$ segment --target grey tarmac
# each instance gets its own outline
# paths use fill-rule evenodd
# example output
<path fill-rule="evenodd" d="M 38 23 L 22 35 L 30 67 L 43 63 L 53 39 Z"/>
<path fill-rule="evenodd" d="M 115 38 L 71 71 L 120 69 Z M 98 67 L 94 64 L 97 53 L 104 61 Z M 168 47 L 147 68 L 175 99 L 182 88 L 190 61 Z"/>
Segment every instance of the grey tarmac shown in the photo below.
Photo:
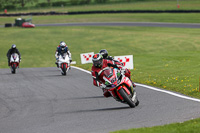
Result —
<path fill-rule="evenodd" d="M 91 75 L 85 72 L 79 70 L 73 67 L 66 76 L 62 76 L 59 69 L 55 67 L 49 67 L 47 68 L 20 68 L 15 74 L 11 74 L 10 69 L 0 69 L 0 133 L 106 133 L 117 130 L 134 128 L 147 127 L 185 121 L 200 117 L 200 102 L 185 99 L 181 98 L 161 92 L 156 91 L 143 87 L 137 86 L 136 90 L 140 101 L 139 107 L 131 108 L 127 105 L 116 101 L 111 97 L 107 98 L 103 97 L 101 88 L 93 86 Z"/>

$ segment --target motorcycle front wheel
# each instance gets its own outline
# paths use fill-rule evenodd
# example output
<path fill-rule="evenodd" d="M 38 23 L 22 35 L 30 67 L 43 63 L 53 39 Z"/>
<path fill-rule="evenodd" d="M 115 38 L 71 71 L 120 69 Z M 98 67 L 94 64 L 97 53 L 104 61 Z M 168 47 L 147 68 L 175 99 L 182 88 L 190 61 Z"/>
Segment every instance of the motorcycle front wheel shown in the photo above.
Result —
<path fill-rule="evenodd" d="M 63 64 L 63 67 L 61 68 L 62 70 L 62 75 L 66 75 L 66 64 Z"/>
<path fill-rule="evenodd" d="M 14 75 L 16 72 L 16 64 L 13 64 L 12 69 L 11 67 L 11 71 Z"/>
<path fill-rule="evenodd" d="M 136 107 L 135 106 L 134 102 L 132 100 L 127 94 L 124 90 L 123 88 L 119 89 L 118 91 L 123 98 L 126 103 L 132 108 Z"/>

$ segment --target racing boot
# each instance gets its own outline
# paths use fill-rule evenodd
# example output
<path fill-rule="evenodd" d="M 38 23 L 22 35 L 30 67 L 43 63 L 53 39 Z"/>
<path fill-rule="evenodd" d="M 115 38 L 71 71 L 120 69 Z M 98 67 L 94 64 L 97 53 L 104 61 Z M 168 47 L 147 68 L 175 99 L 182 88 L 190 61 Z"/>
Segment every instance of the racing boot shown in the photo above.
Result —
<path fill-rule="evenodd" d="M 134 82 L 129 78 L 132 83 L 133 87 L 136 88 L 136 86 Z"/>
<path fill-rule="evenodd" d="M 104 97 L 108 98 L 106 97 L 111 97 L 111 95 L 108 90 L 104 89 L 103 90 L 102 88 L 103 92 Z"/>
<path fill-rule="evenodd" d="M 57 62 L 56 61 L 55 63 L 57 66 L 58 69 L 59 67 Z"/>
<path fill-rule="evenodd" d="M 136 88 L 136 86 L 134 82 L 132 82 L 133 87 Z"/>

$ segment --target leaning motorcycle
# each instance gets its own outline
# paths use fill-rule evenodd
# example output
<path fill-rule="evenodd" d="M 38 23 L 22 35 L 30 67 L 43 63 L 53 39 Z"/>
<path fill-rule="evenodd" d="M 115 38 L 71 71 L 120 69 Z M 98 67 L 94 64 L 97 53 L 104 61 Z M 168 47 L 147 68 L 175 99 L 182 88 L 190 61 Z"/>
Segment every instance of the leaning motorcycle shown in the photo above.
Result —
<path fill-rule="evenodd" d="M 115 100 L 129 105 L 132 109 L 133 108 L 138 105 L 139 105 L 139 101 L 136 94 L 135 88 L 134 88 L 130 79 L 124 75 L 123 71 L 119 70 L 115 68 L 106 67 L 99 73 L 100 75 L 103 71 L 103 80 L 106 82 L 104 83 L 106 87 L 105 88 L 112 96 Z"/>
<path fill-rule="evenodd" d="M 62 54 L 64 55 L 59 55 L 58 61 L 58 65 L 61 71 L 62 76 L 63 75 L 66 75 L 69 70 L 70 65 L 70 61 L 69 57 L 67 53 Z"/>
<path fill-rule="evenodd" d="M 20 58 L 19 60 L 19 55 L 17 53 L 13 53 L 10 58 L 10 65 L 11 73 L 15 74 L 16 72 L 16 70 L 19 66 Z"/>

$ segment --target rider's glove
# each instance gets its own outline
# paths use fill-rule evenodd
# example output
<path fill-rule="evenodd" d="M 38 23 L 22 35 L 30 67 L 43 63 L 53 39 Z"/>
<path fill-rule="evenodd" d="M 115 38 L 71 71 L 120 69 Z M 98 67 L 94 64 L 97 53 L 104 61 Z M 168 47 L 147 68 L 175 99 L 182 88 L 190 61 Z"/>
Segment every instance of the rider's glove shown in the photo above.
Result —
<path fill-rule="evenodd" d="M 72 58 L 70 56 L 69 60 L 70 58 L 70 64 L 72 62 Z"/>
<path fill-rule="evenodd" d="M 102 89 L 105 89 L 106 87 L 106 85 L 102 84 L 101 83 L 99 87 Z"/>
<path fill-rule="evenodd" d="M 122 66 L 121 71 L 124 75 L 126 70 L 126 69 L 127 68 L 123 67 Z"/>

